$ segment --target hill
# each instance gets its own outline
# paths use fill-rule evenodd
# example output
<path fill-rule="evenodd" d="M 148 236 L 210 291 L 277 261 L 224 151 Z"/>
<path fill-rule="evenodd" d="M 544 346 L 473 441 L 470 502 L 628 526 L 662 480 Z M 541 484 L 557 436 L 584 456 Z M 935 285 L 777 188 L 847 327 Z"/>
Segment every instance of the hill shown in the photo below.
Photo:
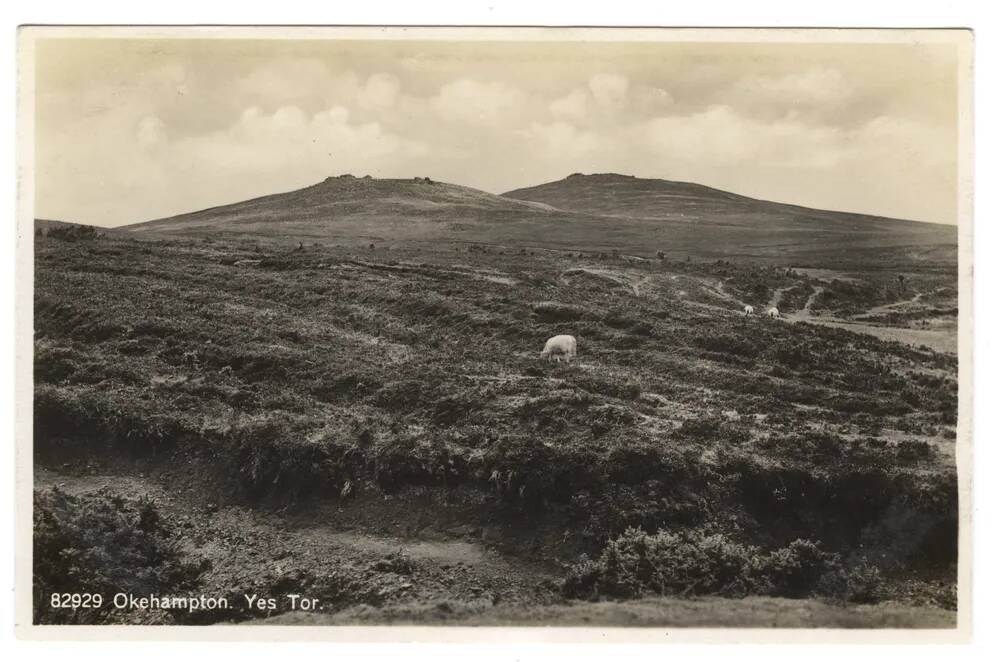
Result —
<path fill-rule="evenodd" d="M 54 230 L 58 232 L 83 233 L 91 233 L 104 232 L 107 228 L 99 228 L 95 226 L 87 224 L 49 219 L 42 219 L 36 218 L 34 222 L 34 228 L 36 233 L 40 233 L 46 236 Z"/>
<path fill-rule="evenodd" d="M 639 221 L 657 220 L 663 232 L 652 232 L 654 238 L 669 233 L 674 243 L 699 253 L 737 255 L 745 253 L 764 255 L 821 252 L 832 250 L 898 247 L 941 246 L 940 257 L 947 257 L 950 247 L 957 245 L 957 230 L 952 226 L 817 209 L 756 199 L 697 184 L 606 173 L 589 175 L 573 174 L 561 180 L 501 194 L 506 198 L 543 203 L 569 211 Z"/>
<path fill-rule="evenodd" d="M 481 240 L 496 226 L 503 226 L 504 232 L 519 236 L 530 234 L 522 225 L 537 225 L 540 217 L 545 223 L 560 223 L 575 215 L 542 204 L 505 198 L 467 187 L 433 181 L 427 178 L 401 179 L 380 179 L 342 175 L 305 188 L 129 226 L 124 228 L 134 233 L 175 236 L 241 236 L 262 239 L 282 239 L 302 241 L 399 241 L 434 239 L 443 237 L 462 238 L 468 234 L 475 241 Z"/>
<path fill-rule="evenodd" d="M 561 181 L 499 195 L 428 179 L 377 179 L 344 175 L 329 178 L 310 187 L 124 227 L 125 232 L 152 237 L 239 239 L 270 242 L 394 246 L 425 244 L 436 248 L 479 243 L 512 247 L 595 252 L 622 252 L 650 256 L 660 251 L 672 256 L 766 260 L 800 266 L 842 265 L 846 262 L 891 265 L 916 262 L 954 265 L 958 238 L 954 227 L 806 208 L 757 200 L 695 184 L 633 178 L 622 175 L 573 175 Z"/>
<path fill-rule="evenodd" d="M 715 203 L 718 210 L 732 209 L 734 203 L 757 202 L 753 199 L 698 184 L 655 179 L 643 179 L 632 176 L 611 173 L 587 175 L 577 173 L 558 181 L 514 190 L 503 194 L 506 198 L 543 202 L 559 208 L 611 216 L 629 216 L 641 218 L 687 217 L 686 212 L 703 209 L 705 205 Z"/>

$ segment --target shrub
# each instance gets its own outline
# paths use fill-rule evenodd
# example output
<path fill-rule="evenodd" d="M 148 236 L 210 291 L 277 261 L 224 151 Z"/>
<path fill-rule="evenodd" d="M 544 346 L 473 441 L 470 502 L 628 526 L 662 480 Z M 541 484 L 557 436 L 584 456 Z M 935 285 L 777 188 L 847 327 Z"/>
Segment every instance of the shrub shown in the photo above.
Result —
<path fill-rule="evenodd" d="M 819 581 L 818 592 L 826 596 L 846 602 L 866 604 L 873 604 L 879 602 L 883 597 L 885 592 L 883 578 L 878 568 L 865 561 L 855 568 L 847 568 L 839 567 L 824 575 Z"/>
<path fill-rule="evenodd" d="M 112 608 L 109 597 L 118 592 L 163 594 L 195 588 L 205 567 L 183 561 L 176 541 L 171 535 L 153 502 L 147 499 L 128 499 L 104 490 L 93 495 L 73 496 L 55 488 L 36 492 L 34 496 L 33 578 L 34 602 L 34 623 L 92 623 L 106 621 Z M 98 609 L 58 609 L 50 606 L 50 594 L 65 592 L 101 593 L 105 603 Z"/>
<path fill-rule="evenodd" d="M 839 560 L 836 556 L 823 552 L 815 542 L 807 540 L 797 539 L 785 547 L 773 551 L 764 558 L 762 566 L 762 573 L 771 584 L 771 590 L 776 594 L 789 597 L 803 597 L 814 589 L 823 575 L 833 568 L 839 566 Z"/>
<path fill-rule="evenodd" d="M 755 549 L 731 541 L 719 534 L 659 532 L 651 535 L 631 527 L 624 534 L 608 543 L 596 562 L 585 558 L 569 570 L 562 590 L 567 597 L 594 598 L 602 596 L 620 598 L 635 598 L 645 594 L 674 595 L 743 595 L 753 588 L 747 583 L 753 579 L 748 570 L 752 563 Z"/>
<path fill-rule="evenodd" d="M 647 532 L 654 532 L 663 528 L 678 526 L 693 526 L 703 522 L 708 515 L 708 505 L 704 500 L 683 491 L 668 488 L 667 481 L 649 480 L 640 483 L 625 485 L 611 484 L 592 493 L 582 492 L 572 497 L 573 520 L 583 523 L 580 531 L 583 541 L 589 545 L 598 545 L 599 550 L 609 539 L 619 536 L 632 526 Z"/>
<path fill-rule="evenodd" d="M 842 570 L 839 557 L 822 551 L 816 542 L 797 539 L 787 546 L 768 553 L 755 546 L 736 541 L 723 534 L 700 529 L 678 532 L 661 530 L 652 535 L 631 527 L 617 538 L 608 542 L 597 561 L 585 557 L 569 569 L 563 584 L 563 592 L 567 597 L 593 599 L 601 597 L 634 598 L 649 594 L 662 595 L 716 595 L 738 597 L 756 593 L 800 598 L 821 589 L 829 590 L 846 585 L 847 580 L 827 579 L 831 575 L 854 577 L 853 591 L 844 590 L 839 594 L 867 598 L 862 575 L 852 575 Z"/>

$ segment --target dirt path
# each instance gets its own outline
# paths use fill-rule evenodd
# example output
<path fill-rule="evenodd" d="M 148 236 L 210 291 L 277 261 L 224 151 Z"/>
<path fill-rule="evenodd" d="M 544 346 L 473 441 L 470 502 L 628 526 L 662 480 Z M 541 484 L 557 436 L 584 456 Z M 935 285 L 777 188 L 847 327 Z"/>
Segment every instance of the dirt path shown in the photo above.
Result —
<path fill-rule="evenodd" d="M 189 558 L 207 560 L 212 565 L 202 579 L 205 594 L 228 595 L 235 591 L 279 591 L 290 582 L 335 581 L 344 584 L 329 607 L 334 610 L 359 604 L 386 606 L 415 600 L 519 604 L 544 604 L 559 598 L 554 588 L 559 569 L 502 554 L 488 546 L 472 527 L 413 531 L 403 520 L 416 509 L 412 500 L 401 498 L 394 508 L 379 497 L 374 510 L 363 499 L 345 502 L 342 508 L 324 508 L 311 513 L 288 514 L 240 506 L 205 503 L 204 496 L 143 474 L 91 473 L 81 474 L 37 466 L 34 479 L 37 489 L 57 487 L 73 495 L 90 495 L 102 490 L 133 498 L 146 496 L 154 500 L 169 529 L 178 536 L 181 548 Z"/>
<path fill-rule="evenodd" d="M 809 323 L 871 335 L 883 340 L 894 341 L 917 347 L 925 346 L 935 351 L 954 354 L 957 350 L 957 329 L 948 328 L 932 329 L 914 329 L 902 327 L 868 324 L 861 321 L 847 320 L 825 316 L 815 316 L 812 311 L 814 303 L 824 290 L 823 286 L 814 286 L 813 292 L 808 298 L 801 310 L 782 313 L 781 320 L 790 323 Z M 919 293 L 912 299 L 871 309 L 865 316 L 877 310 L 884 312 L 893 307 L 915 303 L 923 296 Z M 780 300 L 782 293 L 789 288 L 784 288 L 776 291 L 772 301 Z"/>
<path fill-rule="evenodd" d="M 792 321 L 814 321 L 818 318 L 813 318 L 812 308 L 817 298 L 821 295 L 825 288 L 821 286 L 814 286 L 813 291 L 807 299 L 801 310 L 793 311 L 787 311 L 783 313 L 785 318 Z"/>
<path fill-rule="evenodd" d="M 812 313 L 812 308 L 817 298 L 826 290 L 821 286 L 815 286 L 813 291 L 810 295 L 805 303 L 801 313 L 806 316 L 810 316 Z"/>
<path fill-rule="evenodd" d="M 953 354 L 957 353 L 958 337 L 957 328 L 927 329 L 914 329 L 902 327 L 883 326 L 815 317 L 811 317 L 802 321 L 871 335 L 883 340 L 898 342 L 916 347 L 925 346 L 935 351 Z"/>
<path fill-rule="evenodd" d="M 903 301 L 899 301 L 870 308 L 860 316 L 867 316 L 894 312 L 896 309 L 918 303 L 927 293 L 919 292 L 910 299 Z"/>
<path fill-rule="evenodd" d="M 776 289 L 773 294 L 771 299 L 768 303 L 766 307 L 769 308 L 774 307 L 778 307 L 783 298 L 785 292 L 790 290 L 794 288 L 794 286 L 787 286 L 789 287 L 780 288 Z"/>

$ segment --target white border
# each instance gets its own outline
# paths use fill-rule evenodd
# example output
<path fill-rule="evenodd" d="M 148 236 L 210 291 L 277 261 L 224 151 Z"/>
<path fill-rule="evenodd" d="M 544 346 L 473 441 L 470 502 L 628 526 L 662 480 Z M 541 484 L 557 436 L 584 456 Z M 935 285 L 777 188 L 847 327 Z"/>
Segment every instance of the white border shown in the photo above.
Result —
<path fill-rule="evenodd" d="M 795 18 L 802 15 L 802 11 L 781 11 L 777 13 L 767 11 L 762 5 L 772 5 L 776 3 L 758 2 L 752 3 L 753 7 L 742 11 L 729 7 L 724 15 L 730 23 L 754 24 L 764 22 L 787 25 L 791 23 L 820 25 L 824 23 L 831 25 L 901 25 L 915 26 L 922 25 L 935 26 L 972 24 L 968 21 L 950 20 L 949 16 L 954 16 L 956 12 L 919 10 L 911 7 L 904 14 L 900 14 L 896 8 L 883 7 L 874 9 L 867 14 L 866 18 L 859 20 L 850 20 L 843 17 L 844 2 L 838 3 L 840 16 L 832 20 L 828 17 L 825 21 Z M 129 20 L 177 22 L 176 18 L 163 18 L 163 11 L 154 10 L 146 14 L 147 18 L 140 18 L 128 17 L 128 11 L 112 12 L 110 20 L 102 17 L 100 11 L 95 11 L 92 3 L 82 3 L 73 10 L 65 11 L 58 18 L 63 21 L 70 20 L 82 22 L 104 21 L 121 23 Z M 594 23 L 607 25 L 617 23 L 636 23 L 644 21 L 626 20 L 622 21 L 622 5 L 629 3 L 616 2 L 613 7 L 605 10 L 604 14 L 585 11 L 575 8 L 573 14 L 574 19 L 582 15 L 591 17 L 598 16 L 596 20 L 592 18 L 581 20 L 574 20 L 575 23 Z M 443 23 L 450 22 L 439 19 L 434 19 L 434 12 L 427 10 L 427 2 L 419 3 L 420 7 L 417 11 L 402 9 L 392 15 L 394 19 L 398 16 L 397 22 L 422 22 Z M 274 10 L 270 13 L 244 9 L 240 13 L 240 18 L 249 22 L 266 21 L 288 22 L 288 13 L 289 3 L 284 1 L 279 9 L 286 12 L 283 16 L 276 16 Z M 670 14 L 673 23 L 706 24 L 705 20 L 690 20 L 691 12 L 675 12 L 672 7 Z M 489 14 L 484 18 L 485 13 L 480 5 L 478 13 L 471 14 L 479 18 L 467 19 L 461 19 L 453 22 L 481 23 L 499 22 L 490 19 L 496 18 L 497 14 Z M 521 22 L 555 24 L 565 22 L 566 12 L 560 12 L 556 15 L 562 20 L 541 19 L 525 21 L 521 18 Z M 190 13 L 196 20 L 203 21 L 221 20 L 218 18 L 206 17 L 207 11 L 197 12 Z M 446 14 L 450 16 L 469 16 L 470 12 L 456 10 L 454 14 Z M 363 19 L 352 19 L 339 21 L 345 23 L 367 22 Z M 699 3 L 702 16 L 706 15 L 705 8 L 706 2 Z M 233 15 L 222 12 L 223 20 Z M 651 21 L 647 18 L 646 23 L 663 23 L 664 21 Z M 924 18 L 905 18 L 914 15 L 918 15 Z M 173 2 L 170 6 L 174 7 L 183 3 Z M 498 21 L 501 22 L 518 22 L 508 19 Z M 712 22 L 718 24 L 719 20 L 717 16 Z M 967 295 L 963 301 L 967 300 L 971 301 L 971 297 Z M 983 373 L 977 370 L 977 378 Z M 104 16 L 108 15 L 108 11 L 104 9 Z M 337 12 L 341 15 L 351 12 Z M 370 8 L 373 3 L 365 3 Z M 545 12 L 535 12 L 534 16 Z M 476 3 L 468 3 L 464 6 L 472 5 Z M 984 233 L 980 233 L 980 242 Z M 793 3 L 777 3 L 788 5 Z M 154 18 L 148 18 L 151 13 Z M 981 242 L 977 247 L 982 248 Z M 971 190 L 971 186 L 964 188 Z M 376 16 L 379 10 L 375 9 Z M 311 21 L 316 21 L 315 16 Z M 42 20 L 54 20 L 50 18 Z M 187 21 L 193 20 L 188 17 Z M 984 264 L 981 260 L 980 265 Z"/>

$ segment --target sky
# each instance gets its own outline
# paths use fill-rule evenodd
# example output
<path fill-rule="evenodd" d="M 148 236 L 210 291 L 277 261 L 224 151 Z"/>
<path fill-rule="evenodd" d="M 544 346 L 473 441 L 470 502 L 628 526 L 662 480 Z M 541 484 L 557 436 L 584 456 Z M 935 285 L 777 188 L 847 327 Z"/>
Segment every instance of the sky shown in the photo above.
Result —
<path fill-rule="evenodd" d="M 957 56 L 954 44 L 612 42 L 160 39 L 57 39 L 36 41 L 35 100 L 36 217 L 112 226 L 153 219 L 303 187 L 342 173 L 380 177 L 426 177 L 500 193 L 581 173 L 610 172 L 699 183 L 759 198 L 808 206 L 950 224 L 957 224 Z"/>

